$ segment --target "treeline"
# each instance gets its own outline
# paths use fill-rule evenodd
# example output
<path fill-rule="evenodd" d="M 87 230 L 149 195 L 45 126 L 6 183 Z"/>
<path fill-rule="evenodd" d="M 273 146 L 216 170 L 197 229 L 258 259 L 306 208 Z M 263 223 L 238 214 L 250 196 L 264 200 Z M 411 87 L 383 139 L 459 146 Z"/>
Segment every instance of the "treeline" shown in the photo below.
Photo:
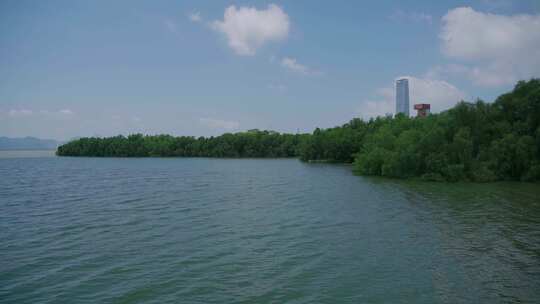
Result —
<path fill-rule="evenodd" d="M 411 118 L 400 115 L 393 117 L 380 117 L 366 121 L 357 118 L 339 127 L 315 130 L 312 134 L 280 134 L 275 132 L 255 130 L 206 138 L 135 135 L 106 138 L 82 138 L 59 147 L 56 154 L 75 156 L 194 156 L 217 157 L 299 157 L 304 161 L 318 161 L 352 163 L 354 171 L 359 174 L 401 178 L 418 177 L 426 180 L 449 181 L 465 180 L 482 182 L 500 180 L 518 180 L 529 181 L 540 180 L 540 79 L 533 79 L 527 82 L 520 81 L 512 92 L 502 95 L 493 103 L 486 103 L 480 100 L 472 103 L 462 101 L 450 110 L 420 118 Z"/>
<path fill-rule="evenodd" d="M 94 137 L 75 140 L 61 146 L 57 150 L 57 155 L 62 156 L 123 157 L 228 157 L 232 158 L 249 157 L 294 157 L 298 155 L 297 149 L 302 138 L 309 135 L 302 135 L 282 134 L 271 131 L 250 130 L 233 134 L 228 133 L 215 137 L 190 137 L 186 136 L 176 137 L 168 135 L 150 135 L 134 134 L 126 137 L 121 135 L 113 137 L 102 138 Z"/>

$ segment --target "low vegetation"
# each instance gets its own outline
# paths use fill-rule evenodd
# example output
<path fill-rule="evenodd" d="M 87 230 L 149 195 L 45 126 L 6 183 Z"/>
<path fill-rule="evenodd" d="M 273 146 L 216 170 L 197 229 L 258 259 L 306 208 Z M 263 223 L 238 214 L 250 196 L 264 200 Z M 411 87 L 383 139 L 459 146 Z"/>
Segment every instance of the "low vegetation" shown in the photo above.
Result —
<path fill-rule="evenodd" d="M 151 136 L 135 135 L 104 138 L 82 138 L 68 143 L 58 148 L 57 155 L 80 156 L 193 156 L 216 157 L 299 157 L 304 161 L 318 161 L 352 163 L 355 172 L 359 174 L 403 178 L 418 177 L 426 180 L 447 181 L 479 181 L 514 180 L 529 181 L 540 180 L 540 79 L 533 79 L 527 82 L 519 81 L 512 92 L 502 95 L 493 103 L 486 103 L 480 100 L 472 103 L 462 101 L 450 110 L 422 118 L 411 118 L 400 115 L 393 117 L 380 117 L 366 121 L 357 118 L 342 126 L 322 130 L 317 128 L 312 134 L 281 134 L 276 132 L 254 130 L 208 138 L 176 137 L 165 135 Z"/>

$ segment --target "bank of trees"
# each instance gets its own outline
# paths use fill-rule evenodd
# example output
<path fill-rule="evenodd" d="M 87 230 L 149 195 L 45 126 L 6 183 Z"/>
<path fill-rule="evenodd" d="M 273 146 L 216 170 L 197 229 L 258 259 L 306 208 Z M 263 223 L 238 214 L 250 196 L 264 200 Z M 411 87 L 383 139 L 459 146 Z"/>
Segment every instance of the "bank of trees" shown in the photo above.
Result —
<path fill-rule="evenodd" d="M 58 148 L 57 155 L 64 156 L 125 157 L 150 157 L 155 156 L 168 157 L 293 157 L 298 155 L 297 149 L 302 138 L 309 135 L 294 134 L 282 134 L 271 131 L 250 130 L 233 134 L 228 133 L 215 137 L 190 137 L 186 136 L 176 137 L 168 135 L 157 135 L 153 136 L 137 134 L 104 138 L 83 138 L 72 141 Z"/>
<path fill-rule="evenodd" d="M 223 157 L 298 157 L 304 161 L 318 161 L 352 163 L 355 172 L 362 175 L 372 175 L 402 178 L 417 177 L 428 180 L 451 181 L 469 180 L 474 181 L 519 180 L 529 181 L 540 180 L 540 79 L 519 82 L 512 92 L 502 95 L 493 103 L 486 103 L 480 100 L 472 103 L 462 101 L 450 110 L 422 118 L 411 118 L 400 115 L 393 117 L 380 117 L 366 121 L 357 118 L 341 126 L 327 129 L 317 129 L 311 134 L 282 134 L 270 131 L 255 130 L 206 138 L 174 137 L 166 135 L 144 136 L 139 134 L 106 138 L 82 138 L 58 147 L 57 155 L 84 156 L 186 156 Z"/>
<path fill-rule="evenodd" d="M 306 161 L 319 161 L 343 163 L 349 163 L 353 162 L 355 154 L 360 150 L 364 136 L 369 132 L 372 122 L 367 123 L 360 119 L 356 118 L 342 126 L 322 130 L 318 128 L 309 136 L 305 137 L 300 143 L 298 150 L 301 160 Z"/>

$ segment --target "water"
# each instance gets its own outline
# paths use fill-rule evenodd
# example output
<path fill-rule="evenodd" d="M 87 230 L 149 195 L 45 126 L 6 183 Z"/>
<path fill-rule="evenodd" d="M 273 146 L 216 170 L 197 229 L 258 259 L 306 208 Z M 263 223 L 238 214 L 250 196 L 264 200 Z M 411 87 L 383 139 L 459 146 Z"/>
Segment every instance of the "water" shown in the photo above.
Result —
<path fill-rule="evenodd" d="M 55 156 L 55 150 L 0 150 L 0 159 L 7 158 L 28 158 L 47 157 L 51 157 Z"/>
<path fill-rule="evenodd" d="M 22 158 L 0 158 L 0 303 L 499 303 L 540 303 L 540 188 L 538 184 L 499 183 L 474 185 L 407 182 L 353 176 L 349 166 L 302 163 L 294 159 L 264 160 L 153 158 L 140 159 L 60 158 L 45 154 Z"/>

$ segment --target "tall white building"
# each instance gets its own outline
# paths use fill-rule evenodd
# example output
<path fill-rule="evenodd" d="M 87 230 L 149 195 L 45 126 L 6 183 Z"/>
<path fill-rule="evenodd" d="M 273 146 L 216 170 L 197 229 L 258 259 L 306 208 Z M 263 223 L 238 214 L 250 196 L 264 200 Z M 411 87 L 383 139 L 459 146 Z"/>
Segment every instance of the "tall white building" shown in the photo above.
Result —
<path fill-rule="evenodd" d="M 409 90 L 408 79 L 404 78 L 402 79 L 398 79 L 396 82 L 396 114 L 400 113 L 404 113 L 407 116 L 409 116 Z"/>

